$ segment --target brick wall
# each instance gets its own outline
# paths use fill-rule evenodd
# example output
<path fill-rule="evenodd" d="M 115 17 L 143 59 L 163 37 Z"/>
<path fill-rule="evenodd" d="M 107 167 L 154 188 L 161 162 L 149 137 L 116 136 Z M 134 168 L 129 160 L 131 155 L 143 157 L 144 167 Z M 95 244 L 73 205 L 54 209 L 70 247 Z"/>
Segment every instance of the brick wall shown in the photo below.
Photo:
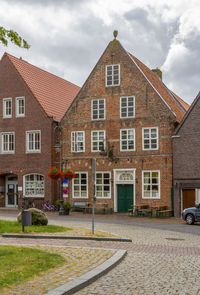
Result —
<path fill-rule="evenodd" d="M 176 136 L 173 140 L 173 168 L 174 190 L 175 212 L 176 216 L 180 216 L 181 212 L 181 194 L 183 188 L 189 188 L 191 189 L 200 188 L 200 128 L 199 130 L 200 122 L 200 100 L 198 97 L 194 106 L 181 127 Z"/>
<path fill-rule="evenodd" d="M 160 205 L 166 205 L 171 206 L 171 198 L 170 191 L 172 184 L 172 143 L 171 136 L 174 131 L 175 118 L 135 65 L 130 59 L 121 46 L 117 41 L 113 41 L 109 45 L 79 93 L 71 107 L 62 120 L 63 132 L 63 154 L 66 167 L 71 168 L 76 171 L 88 171 L 89 175 L 89 197 L 91 201 L 92 195 L 91 166 L 91 158 L 97 158 L 97 171 L 110 171 L 113 179 L 113 169 L 125 169 L 132 168 L 136 169 L 136 183 L 135 188 L 136 204 L 146 203 Z M 153 200 L 142 199 L 142 170 L 160 170 L 161 182 L 161 196 L 160 200 Z M 113 150 L 116 161 L 111 161 L 106 157 L 99 154 L 91 152 L 91 130 L 106 130 L 106 145 L 113 146 Z M 159 131 L 159 149 L 154 151 L 142 151 L 142 127 L 158 127 Z M 131 152 L 120 152 L 120 129 L 128 128 L 135 128 L 136 150 Z M 120 96 L 130 96 L 135 95 L 135 118 L 124 119 L 120 119 Z M 105 87 L 105 66 L 111 64 L 120 64 L 120 71 L 121 79 L 120 86 L 110 87 Z M 105 98 L 106 102 L 106 120 L 91 121 L 91 100 L 96 98 Z M 71 131 L 81 131 L 85 131 L 86 145 L 84 153 L 71 153 Z M 113 207 L 114 198 L 113 193 L 114 186 L 112 182 L 112 196 L 111 200 L 103 199 Z"/>
<path fill-rule="evenodd" d="M 0 165 L 1 175 L 14 174 L 18 176 L 18 185 L 23 187 L 23 176 L 30 173 L 35 173 L 45 175 L 45 198 L 51 201 L 54 197 L 54 193 L 52 190 L 52 185 L 47 176 L 48 169 L 52 166 L 53 156 L 52 157 L 53 135 L 54 124 L 52 118 L 47 117 L 47 116 L 41 108 L 39 104 L 14 67 L 6 57 L 1 63 L 0 70 L 0 132 L 15 132 L 15 154 L 0 154 Z M 30 130 L 41 130 L 41 153 L 26 153 L 26 131 Z M 21 96 L 25 96 L 25 117 L 20 118 L 16 118 L 15 113 L 15 98 Z M 3 116 L 3 98 L 7 98 L 12 96 L 12 118 L 4 119 Z M 41 206 L 41 199 L 38 206 Z"/>

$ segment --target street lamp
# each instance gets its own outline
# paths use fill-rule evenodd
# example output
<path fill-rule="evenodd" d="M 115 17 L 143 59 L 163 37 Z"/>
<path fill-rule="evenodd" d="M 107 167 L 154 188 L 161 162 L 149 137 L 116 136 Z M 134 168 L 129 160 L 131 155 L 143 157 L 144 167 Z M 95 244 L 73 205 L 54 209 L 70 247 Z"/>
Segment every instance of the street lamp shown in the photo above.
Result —
<path fill-rule="evenodd" d="M 65 211 L 63 205 L 64 202 L 63 197 L 63 182 L 61 177 L 60 180 L 60 204 L 59 215 L 64 215 L 65 213 Z M 54 146 L 56 153 L 59 153 L 60 154 L 60 158 L 59 162 L 60 166 L 60 171 L 62 171 L 62 162 L 61 147 L 60 142 L 56 142 L 55 146 Z"/>

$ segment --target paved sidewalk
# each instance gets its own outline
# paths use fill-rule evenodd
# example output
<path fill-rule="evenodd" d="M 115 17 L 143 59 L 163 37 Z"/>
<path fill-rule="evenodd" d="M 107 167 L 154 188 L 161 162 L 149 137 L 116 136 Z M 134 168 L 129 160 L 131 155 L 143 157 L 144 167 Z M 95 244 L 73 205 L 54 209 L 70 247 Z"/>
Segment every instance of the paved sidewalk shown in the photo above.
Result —
<path fill-rule="evenodd" d="M 106 218 L 105 221 L 100 223 L 96 222 L 95 229 L 108 231 L 108 232 L 132 239 L 133 243 L 123 243 L 99 241 L 81 241 L 69 240 L 65 241 L 61 240 L 40 240 L 41 244 L 45 245 L 86 247 L 104 249 L 123 249 L 129 252 L 122 262 L 107 274 L 90 285 L 76 293 L 78 295 L 94 294 L 99 295 L 113 295 L 117 294 L 132 295 L 153 295 L 151 294 L 160 295 L 176 294 L 185 295 L 199 295 L 200 285 L 199 279 L 200 267 L 200 236 L 187 233 L 175 232 L 169 231 L 130 225 L 106 223 Z M 51 220 L 52 223 L 61 225 L 83 227 L 91 228 L 91 223 L 86 221 L 71 221 L 64 218 L 57 220 Z M 0 244 L 4 243 L 14 244 L 18 241 L 14 239 L 6 239 L 0 238 Z M 37 245 L 38 240 L 26 240 L 26 244 L 33 245 Z"/>

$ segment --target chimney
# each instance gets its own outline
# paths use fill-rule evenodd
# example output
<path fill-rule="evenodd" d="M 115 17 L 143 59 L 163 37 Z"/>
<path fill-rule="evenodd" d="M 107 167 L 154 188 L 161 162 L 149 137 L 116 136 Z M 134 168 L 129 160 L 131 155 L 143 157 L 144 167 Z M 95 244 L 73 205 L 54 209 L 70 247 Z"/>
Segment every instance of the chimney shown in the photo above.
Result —
<path fill-rule="evenodd" d="M 154 69 L 151 70 L 158 76 L 161 81 L 162 81 L 162 71 L 158 68 Z"/>

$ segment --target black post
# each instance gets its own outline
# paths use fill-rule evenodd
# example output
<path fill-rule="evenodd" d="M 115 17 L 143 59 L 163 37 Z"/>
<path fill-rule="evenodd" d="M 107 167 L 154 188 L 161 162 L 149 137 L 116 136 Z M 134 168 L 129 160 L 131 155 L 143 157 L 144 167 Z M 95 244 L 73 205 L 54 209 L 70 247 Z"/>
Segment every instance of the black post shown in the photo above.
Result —
<path fill-rule="evenodd" d="M 24 203 L 25 201 L 22 195 L 22 205 L 21 210 L 22 208 L 21 212 L 21 216 L 22 228 L 22 232 L 24 232 L 24 225 L 22 217 L 23 215 L 24 210 L 24 206 L 25 204 Z"/>

